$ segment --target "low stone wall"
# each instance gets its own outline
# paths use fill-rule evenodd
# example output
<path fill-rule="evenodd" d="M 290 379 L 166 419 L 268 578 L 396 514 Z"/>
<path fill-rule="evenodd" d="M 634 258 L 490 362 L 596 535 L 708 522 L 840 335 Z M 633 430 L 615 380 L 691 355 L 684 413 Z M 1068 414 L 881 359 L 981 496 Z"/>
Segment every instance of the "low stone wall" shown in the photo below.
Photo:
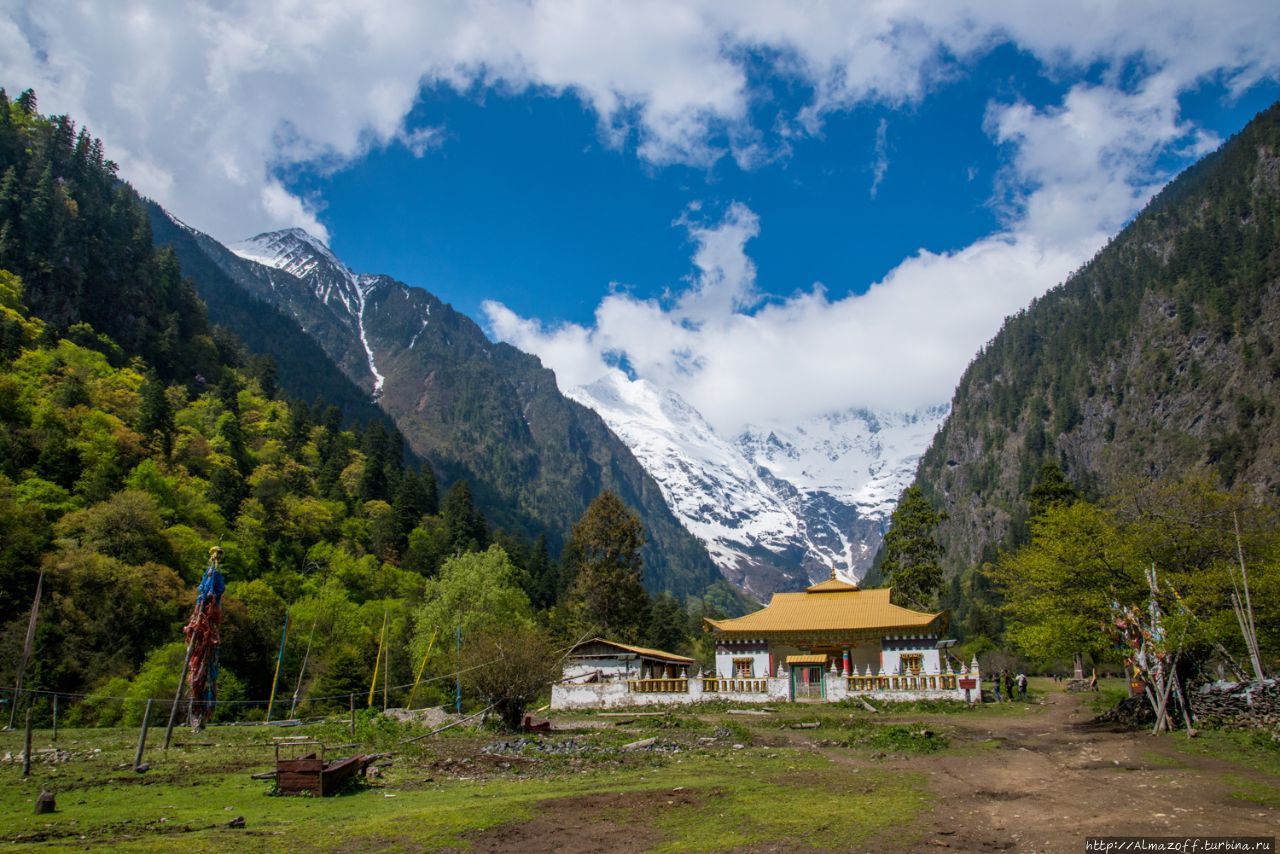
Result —
<path fill-rule="evenodd" d="M 1258 728 L 1280 730 L 1280 680 L 1274 679 L 1239 683 L 1221 682 L 1209 683 L 1191 691 L 1188 698 L 1195 718 L 1200 723 L 1227 727 Z"/>

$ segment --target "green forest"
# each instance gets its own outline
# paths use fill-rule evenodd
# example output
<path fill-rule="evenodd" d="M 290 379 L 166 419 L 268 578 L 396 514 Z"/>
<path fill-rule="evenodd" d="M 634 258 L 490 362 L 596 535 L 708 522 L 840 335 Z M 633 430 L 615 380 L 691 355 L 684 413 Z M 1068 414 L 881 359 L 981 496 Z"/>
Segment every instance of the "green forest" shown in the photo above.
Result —
<path fill-rule="evenodd" d="M 916 479 L 896 510 L 878 569 L 904 588 L 904 598 L 951 611 L 952 629 L 970 651 L 1008 650 L 1039 668 L 1064 667 L 1074 651 L 1088 651 L 1096 662 L 1114 663 L 1124 655 L 1114 642 L 1113 606 L 1138 605 L 1147 594 L 1146 570 L 1156 567 L 1166 612 L 1188 615 L 1185 642 L 1198 660 L 1248 657 L 1230 600 L 1232 567 L 1242 561 L 1252 568 L 1261 652 L 1274 664 L 1280 652 L 1273 609 L 1280 559 L 1275 513 L 1280 492 L 1280 434 L 1275 417 L 1280 359 L 1280 105 L 1273 105 L 1222 146 L 1177 177 L 1125 229 L 1066 281 L 1006 320 L 998 334 L 977 354 L 958 384 L 950 416 L 923 457 Z"/>
<path fill-rule="evenodd" d="M 213 326 L 171 251 L 154 247 L 143 203 L 104 156 L 101 144 L 65 116 L 42 117 L 30 90 L 13 100 L 0 90 L 0 649 L 4 684 L 13 686 L 38 580 L 41 592 L 32 656 L 18 700 L 45 716 L 56 693 L 68 724 L 107 725 L 138 720 L 145 699 L 173 696 L 184 657 L 182 632 L 212 547 L 221 546 L 226 578 L 217 719 L 261 718 L 275 686 L 275 718 L 358 703 L 404 705 L 419 675 L 415 706 L 456 700 L 454 676 L 470 645 L 500 628 L 555 650 L 593 633 L 678 651 L 694 651 L 701 617 L 670 596 L 645 593 L 640 551 L 645 535 L 635 514 L 610 492 L 599 496 L 571 532 L 555 532 L 567 544 L 561 556 L 549 555 L 546 535 L 529 540 L 491 528 L 462 480 L 439 492 L 432 469 L 407 453 L 401 436 L 381 419 L 352 424 L 338 408 L 285 399 L 274 360 L 248 351 L 231 329 Z"/>

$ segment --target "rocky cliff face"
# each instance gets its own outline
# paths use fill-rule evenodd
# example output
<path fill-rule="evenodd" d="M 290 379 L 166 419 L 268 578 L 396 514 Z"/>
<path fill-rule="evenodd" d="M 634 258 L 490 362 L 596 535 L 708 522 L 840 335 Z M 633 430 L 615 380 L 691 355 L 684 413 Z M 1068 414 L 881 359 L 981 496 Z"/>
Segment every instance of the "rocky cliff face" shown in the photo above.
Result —
<path fill-rule="evenodd" d="M 1025 537 L 1026 493 L 1043 461 L 1056 460 L 1087 495 L 1104 494 L 1124 478 L 1172 476 L 1198 465 L 1212 468 L 1224 482 L 1274 494 L 1280 489 L 1280 385 L 1280 105 L 1272 107 L 1216 152 L 1173 181 L 1124 232 L 1070 279 L 1010 320 L 968 368 L 957 389 L 950 416 L 921 461 L 917 481 L 947 514 L 942 530 L 947 568 L 954 572 L 990 557 L 996 547 Z"/>
<path fill-rule="evenodd" d="M 469 479 L 478 503 L 497 526 L 526 533 L 547 532 L 553 548 L 600 491 L 611 488 L 641 515 L 648 539 L 645 549 L 646 583 L 653 590 L 702 595 L 721 578 L 705 549 L 671 514 L 657 485 L 596 414 L 559 394 L 553 374 L 531 356 L 509 346 L 490 342 L 475 323 L 426 291 L 383 276 L 352 272 L 325 245 L 298 229 L 261 234 L 228 248 L 200 234 L 201 249 L 231 283 L 288 314 L 344 372 L 391 416 L 414 451 L 430 462 L 444 480 Z"/>

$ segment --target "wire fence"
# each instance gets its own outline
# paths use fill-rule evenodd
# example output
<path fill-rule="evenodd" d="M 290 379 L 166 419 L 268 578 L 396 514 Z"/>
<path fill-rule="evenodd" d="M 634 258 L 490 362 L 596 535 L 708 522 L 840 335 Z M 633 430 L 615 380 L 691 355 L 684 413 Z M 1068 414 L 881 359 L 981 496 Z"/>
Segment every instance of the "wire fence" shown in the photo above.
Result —
<path fill-rule="evenodd" d="M 257 718 L 260 710 L 289 707 L 312 715 L 319 711 L 338 711 L 369 708 L 405 708 L 390 701 L 394 698 L 403 700 L 406 705 L 415 690 L 443 682 L 450 689 L 446 692 L 450 703 L 458 702 L 452 686 L 461 676 L 496 663 L 499 659 L 491 659 L 474 665 L 404 683 L 374 686 L 372 692 L 368 689 L 321 695 L 299 694 L 295 705 L 292 692 L 277 691 L 275 698 L 247 699 L 217 699 L 207 705 L 214 723 L 242 722 Z M 75 726 L 115 725 L 128 716 L 127 709 L 143 709 L 149 704 L 167 714 L 176 703 L 173 694 L 157 697 L 122 695 L 99 692 L 72 692 L 33 688 L 27 689 L 0 688 L 0 722 L 8 718 L 11 704 L 32 708 L 38 725 L 48 726 L 60 717 L 64 725 Z M 553 650 L 561 664 L 585 637 L 576 642 Z M 177 703 L 180 710 L 189 706 L 190 700 L 184 693 Z M 283 723 L 293 718 L 282 715 L 270 723 Z M 118 703 L 117 711 L 105 711 L 100 707 Z M 430 708 L 434 703 L 418 701 L 417 708 Z"/>

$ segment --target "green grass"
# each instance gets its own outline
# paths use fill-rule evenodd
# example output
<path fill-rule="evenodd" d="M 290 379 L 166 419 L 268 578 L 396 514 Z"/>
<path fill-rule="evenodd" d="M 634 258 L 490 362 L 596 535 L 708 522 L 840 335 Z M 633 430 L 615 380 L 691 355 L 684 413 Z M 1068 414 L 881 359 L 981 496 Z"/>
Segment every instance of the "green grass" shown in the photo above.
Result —
<path fill-rule="evenodd" d="M 864 748 L 890 753 L 930 753 L 945 749 L 949 743 L 949 738 L 920 724 L 884 724 L 858 719 L 845 726 L 839 735 L 844 746 Z"/>
<path fill-rule="evenodd" d="M 1100 714 L 1111 709 L 1122 700 L 1129 696 L 1128 683 L 1127 679 L 1107 677 L 1098 679 L 1098 692 L 1087 692 L 1085 701 L 1095 714 Z"/>
<path fill-rule="evenodd" d="M 1269 732 L 1254 730 L 1210 730 L 1200 729 L 1196 738 L 1189 739 L 1181 732 L 1175 732 L 1164 735 L 1164 743 L 1182 753 L 1204 755 L 1231 762 L 1258 771 L 1280 777 L 1280 741 Z"/>
<path fill-rule="evenodd" d="M 168 755 L 159 749 L 162 731 L 153 731 L 145 758 L 152 766 L 145 775 L 117 766 L 131 762 L 138 732 L 125 729 L 62 730 L 56 747 L 73 753 L 71 760 L 58 765 L 35 764 L 31 778 L 23 781 L 19 763 L 0 764 L 0 842 L 35 843 L 52 850 L 109 844 L 131 850 L 221 851 L 236 847 L 281 851 L 371 847 L 414 848 L 467 847 L 469 834 L 537 818 L 550 804 L 567 805 L 605 793 L 635 793 L 636 801 L 620 800 L 628 821 L 644 821 L 658 850 L 713 850 L 765 842 L 781 842 L 820 828 L 819 847 L 847 848 L 891 826 L 903 826 L 927 804 L 922 776 L 849 770 L 803 746 L 733 748 L 778 730 L 773 719 L 674 716 L 648 719 L 570 736 L 596 749 L 571 755 L 485 755 L 482 747 L 513 736 L 460 727 L 448 739 L 433 738 L 409 747 L 399 743 L 413 728 L 373 718 L 357 722 L 358 747 L 329 753 L 394 752 L 394 762 L 380 779 L 333 798 L 272 797 L 273 782 L 250 780 L 250 774 L 273 767 L 272 736 L 317 736 L 332 745 L 351 741 L 345 723 L 290 728 L 214 727 L 196 736 L 180 730 Z M 616 747 L 650 734 L 677 751 L 621 753 Z M 59 811 L 51 815 L 33 816 L 31 806 L 42 787 L 56 792 Z M 21 733 L 1 733 L 0 754 L 21 750 Z M 684 800 L 656 813 L 649 804 L 666 804 L 665 793 L 683 787 Z M 839 818 L 852 805 L 868 819 L 850 823 Z M 239 815 L 245 818 L 244 830 L 221 827 Z M 37 732 L 35 748 L 50 747 L 48 732 Z M 831 810 L 832 798 L 840 798 L 842 810 Z"/>
<path fill-rule="evenodd" d="M 1224 782 L 1232 789 L 1229 794 L 1231 798 L 1275 809 L 1280 808 L 1280 786 L 1261 783 L 1256 780 L 1233 774 L 1228 774 L 1223 777 Z"/>
<path fill-rule="evenodd" d="M 887 831 L 895 831 L 897 842 L 910 842 L 913 819 L 929 805 L 922 774 L 863 771 L 856 775 L 828 767 L 804 775 L 795 771 L 779 774 L 766 767 L 736 776 L 731 789 L 713 789 L 711 798 L 695 805 L 675 807 L 661 812 L 655 822 L 668 839 L 656 849 L 660 851 L 721 851 L 769 842 L 804 839 L 806 844 L 822 850 L 846 850 Z"/>

